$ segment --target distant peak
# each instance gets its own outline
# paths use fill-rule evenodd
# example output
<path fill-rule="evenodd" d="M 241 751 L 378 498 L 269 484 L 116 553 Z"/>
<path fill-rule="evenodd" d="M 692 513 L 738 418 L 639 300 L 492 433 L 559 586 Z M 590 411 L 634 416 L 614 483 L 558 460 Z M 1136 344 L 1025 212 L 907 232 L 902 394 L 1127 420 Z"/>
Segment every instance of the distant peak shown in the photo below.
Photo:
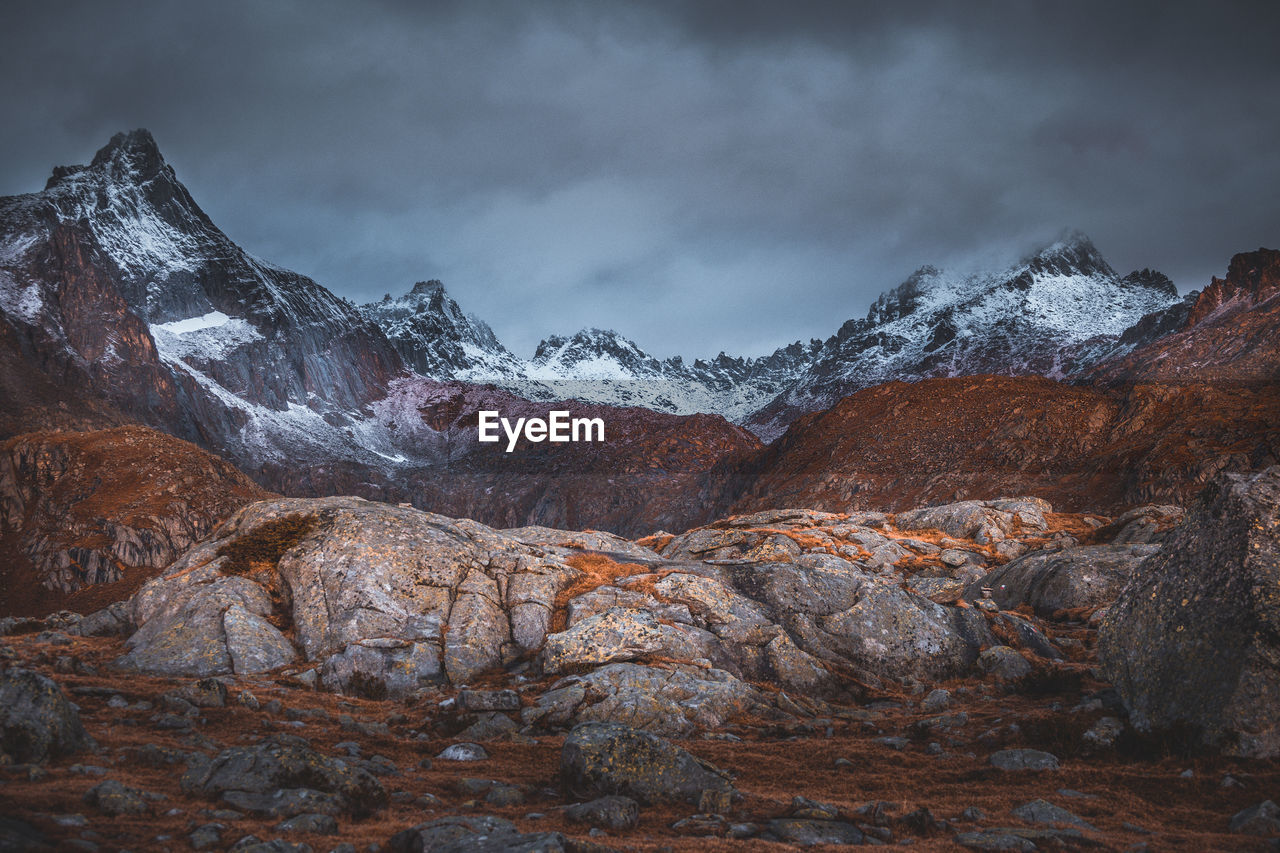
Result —
<path fill-rule="evenodd" d="M 426 281 L 420 281 L 415 284 L 410 292 L 410 296 L 429 296 L 444 291 L 444 284 L 439 280 L 433 279 Z"/>
<path fill-rule="evenodd" d="M 1065 253 L 1084 252 L 1098 253 L 1090 237 L 1078 229 L 1068 228 L 1062 231 L 1054 240 L 1038 249 L 1032 256 L 1039 258 L 1057 256 Z"/>
<path fill-rule="evenodd" d="M 1114 275 L 1113 270 L 1088 236 L 1079 230 L 1069 228 L 1064 230 L 1055 241 L 1041 248 L 1023 261 L 1040 272 L 1065 274 L 1080 273 L 1098 273 Z"/>
<path fill-rule="evenodd" d="M 123 168 L 138 175 L 143 180 L 153 176 L 164 166 L 164 160 L 152 134 L 147 129 L 137 129 L 132 131 L 115 134 L 107 144 L 96 153 L 90 165 L 91 168 L 100 167 Z"/>

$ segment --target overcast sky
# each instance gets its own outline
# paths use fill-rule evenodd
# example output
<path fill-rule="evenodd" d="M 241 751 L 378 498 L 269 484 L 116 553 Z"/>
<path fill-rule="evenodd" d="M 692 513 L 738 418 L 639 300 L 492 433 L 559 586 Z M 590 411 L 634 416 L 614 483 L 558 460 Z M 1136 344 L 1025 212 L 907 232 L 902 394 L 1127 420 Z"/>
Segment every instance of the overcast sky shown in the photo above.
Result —
<path fill-rule="evenodd" d="M 0 9 L 0 195 L 39 190 L 54 164 L 85 163 L 116 131 L 147 126 L 189 191 L 223 230 L 251 253 L 299 271 L 358 303 L 407 290 L 416 279 L 441 278 L 464 309 L 485 318 L 514 352 L 528 356 L 539 338 L 588 326 L 613 327 L 657 355 L 761 354 L 797 338 L 825 337 L 921 264 L 964 267 L 1015 257 L 1071 226 L 1087 232 L 1120 273 L 1148 265 L 1163 270 L 1186 292 L 1223 273 L 1233 252 L 1280 245 L 1280 3 L 897 2 L 481 2 L 24 3 L 7 0 Z"/>

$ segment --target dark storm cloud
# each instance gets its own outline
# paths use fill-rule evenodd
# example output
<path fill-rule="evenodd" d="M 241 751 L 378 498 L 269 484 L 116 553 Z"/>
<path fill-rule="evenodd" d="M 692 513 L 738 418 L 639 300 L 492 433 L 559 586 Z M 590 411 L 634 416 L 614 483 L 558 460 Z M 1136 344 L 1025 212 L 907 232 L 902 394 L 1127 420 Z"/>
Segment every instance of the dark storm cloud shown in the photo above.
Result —
<path fill-rule="evenodd" d="M 54 163 L 84 162 L 116 130 L 145 125 L 210 217 L 251 252 L 305 273 L 360 302 L 434 276 L 524 355 L 544 335 L 590 325 L 615 327 L 657 353 L 761 352 L 792 339 L 825 336 L 920 264 L 962 265 L 1017 255 L 1069 225 L 1085 230 L 1120 270 L 1160 267 L 1187 290 L 1222 272 L 1231 253 L 1280 242 L 1274 190 L 1280 183 L 1275 4 L 654 2 L 557 2 L 164 4 L 160 3 L 8 3 L 0 16 L 0 105 L 7 119 L 0 193 L 37 190 Z"/>

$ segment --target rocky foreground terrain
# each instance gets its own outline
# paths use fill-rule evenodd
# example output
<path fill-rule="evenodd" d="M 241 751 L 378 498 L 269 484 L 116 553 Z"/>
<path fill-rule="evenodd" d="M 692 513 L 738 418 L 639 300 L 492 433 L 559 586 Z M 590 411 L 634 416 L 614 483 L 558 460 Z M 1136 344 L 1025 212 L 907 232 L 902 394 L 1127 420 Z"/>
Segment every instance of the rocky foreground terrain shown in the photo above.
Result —
<path fill-rule="evenodd" d="M 893 513 L 770 510 L 632 542 L 611 534 L 530 527 L 505 530 L 357 498 L 267 499 L 244 507 L 129 598 L 92 613 L 4 619 L 0 685 L 0 849 L 474 850 L 783 849 L 790 846 L 911 844 L 917 849 L 1264 850 L 1280 835 L 1280 716 L 1280 466 L 1252 475 L 1223 475 L 1189 508 L 1150 504 L 1117 517 L 1059 512 L 1039 498 L 972 500 Z"/>

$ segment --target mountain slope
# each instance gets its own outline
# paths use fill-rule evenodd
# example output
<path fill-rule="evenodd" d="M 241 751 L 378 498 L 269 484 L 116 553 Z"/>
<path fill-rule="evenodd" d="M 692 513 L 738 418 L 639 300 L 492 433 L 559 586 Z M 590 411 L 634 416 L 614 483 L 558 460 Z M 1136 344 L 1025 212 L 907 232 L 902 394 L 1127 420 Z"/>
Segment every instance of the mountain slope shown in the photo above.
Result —
<path fill-rule="evenodd" d="M 914 383 L 894 382 L 856 392 L 828 410 L 798 418 L 785 435 L 752 461 L 748 490 L 735 506 L 736 513 L 799 506 L 836 512 L 875 508 L 895 510 L 921 504 L 1018 494 L 1041 496 L 1065 511 L 1117 512 L 1142 503 L 1186 503 L 1221 470 L 1255 470 L 1280 461 L 1280 385 L 1243 386 L 1191 381 L 1176 385 L 1144 384 L 1106 389 L 1066 384 L 1041 377 L 972 376 L 927 379 Z"/>
<path fill-rule="evenodd" d="M 389 379 L 403 371 L 401 360 L 377 328 L 365 320 L 354 307 L 307 278 L 252 258 L 221 233 L 189 196 L 145 130 L 116 135 L 86 166 L 58 167 L 41 193 L 0 199 L 0 306 L 19 347 L 60 381 L 71 374 L 135 417 L 210 447 L 249 467 L 262 455 L 287 455 L 302 447 L 328 447 L 368 457 L 360 443 L 342 439 L 351 413 L 380 396 Z"/>
<path fill-rule="evenodd" d="M 1104 383 L 1210 381 L 1266 385 L 1280 382 L 1280 261 L 1280 250 L 1261 249 L 1232 257 L 1225 279 L 1214 277 L 1208 287 L 1188 300 L 1184 311 L 1173 318 L 1182 322 L 1168 334 L 1155 338 L 1139 348 L 1099 364 L 1086 378 Z"/>
<path fill-rule="evenodd" d="M 109 601 L 125 598 L 242 505 L 271 496 L 230 464 L 186 442 L 138 425 L 98 431 L 27 433 L 0 443 L 0 604 L 0 615 L 46 612 L 70 605 L 89 611 Z"/>

